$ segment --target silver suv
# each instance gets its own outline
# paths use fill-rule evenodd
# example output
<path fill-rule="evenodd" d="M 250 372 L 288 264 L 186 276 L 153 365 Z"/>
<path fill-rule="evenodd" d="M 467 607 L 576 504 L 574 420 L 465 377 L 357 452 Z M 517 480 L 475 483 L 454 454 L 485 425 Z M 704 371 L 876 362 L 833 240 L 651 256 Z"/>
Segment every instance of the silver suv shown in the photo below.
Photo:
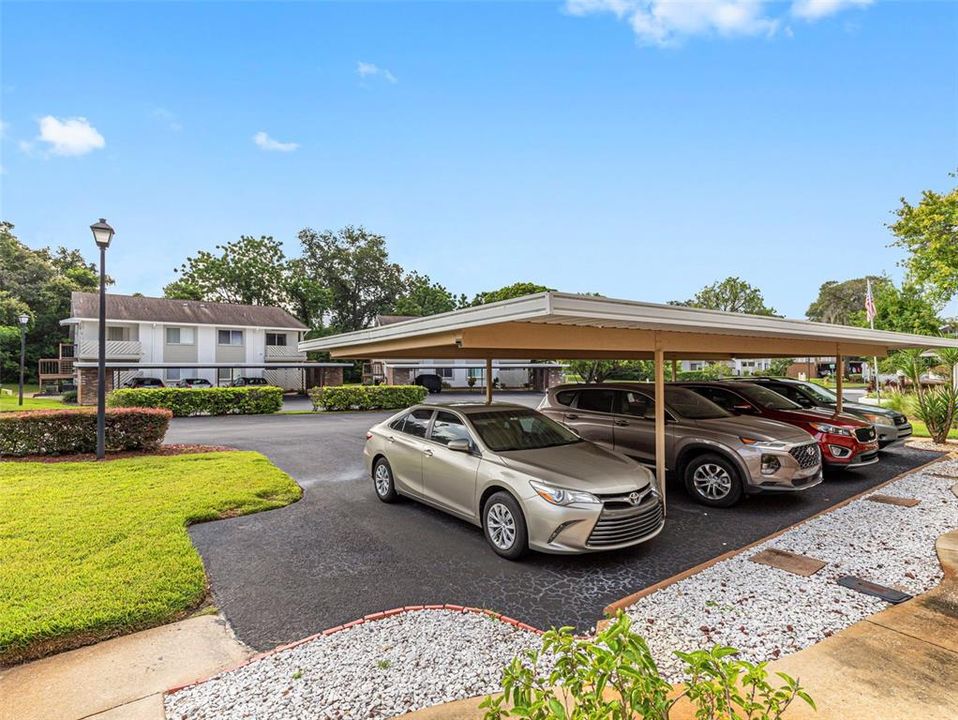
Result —
<path fill-rule="evenodd" d="M 708 506 L 727 507 L 739 502 L 745 494 L 774 491 L 784 492 L 805 490 L 822 482 L 820 453 L 815 439 L 802 429 L 776 421 L 753 417 L 734 416 L 712 402 L 685 388 L 666 386 L 666 469 L 681 477 L 690 496 Z M 654 463 L 654 385 L 633 383 L 597 385 L 563 385 L 552 388 L 539 406 L 540 411 L 571 428 L 583 438 L 648 464 Z"/>

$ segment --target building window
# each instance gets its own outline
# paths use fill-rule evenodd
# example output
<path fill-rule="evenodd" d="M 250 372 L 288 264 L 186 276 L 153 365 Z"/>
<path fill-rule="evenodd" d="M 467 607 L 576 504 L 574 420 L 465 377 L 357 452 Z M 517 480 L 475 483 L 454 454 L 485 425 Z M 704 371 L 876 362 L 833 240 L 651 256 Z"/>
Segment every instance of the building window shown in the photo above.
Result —
<path fill-rule="evenodd" d="M 243 331 L 239 330 L 218 330 L 218 345 L 243 346 Z"/>
<path fill-rule="evenodd" d="M 229 384 L 232 380 L 232 368 L 217 368 L 217 378 L 218 384 Z"/>
<path fill-rule="evenodd" d="M 468 377 L 479 379 L 482 379 L 485 373 L 484 368 L 469 367 L 468 370 Z"/>
<path fill-rule="evenodd" d="M 177 381 L 181 379 L 181 375 L 182 371 L 180 368 L 167 368 L 165 372 L 166 379 L 170 381 Z"/>
<path fill-rule="evenodd" d="M 266 346 L 281 346 L 285 347 L 287 344 L 287 335 L 284 333 L 272 333 L 266 332 Z"/>
<path fill-rule="evenodd" d="M 109 341 L 125 341 L 127 338 L 127 327 L 107 326 L 106 331 L 106 339 Z"/>
<path fill-rule="evenodd" d="M 194 332 L 193 328 L 187 327 L 166 327 L 166 344 L 173 345 L 192 345 L 194 342 Z"/>
<path fill-rule="evenodd" d="M 453 368 L 437 368 L 435 372 L 439 377 L 443 378 L 450 379 L 454 377 Z"/>

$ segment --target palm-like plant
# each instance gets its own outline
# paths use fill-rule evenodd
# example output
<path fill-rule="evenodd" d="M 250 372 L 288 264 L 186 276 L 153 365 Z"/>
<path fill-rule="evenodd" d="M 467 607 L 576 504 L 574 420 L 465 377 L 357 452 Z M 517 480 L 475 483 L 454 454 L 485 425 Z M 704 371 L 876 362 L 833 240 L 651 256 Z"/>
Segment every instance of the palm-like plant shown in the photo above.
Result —
<path fill-rule="evenodd" d="M 915 413 L 925 424 L 932 439 L 936 443 L 941 444 L 945 442 L 949 432 L 955 423 L 958 404 L 958 387 L 955 383 L 955 370 L 958 365 L 958 348 L 944 348 L 936 351 L 937 357 L 947 376 L 945 385 L 935 388 L 929 388 L 921 384 L 921 376 L 934 365 L 933 359 L 925 356 L 920 350 L 904 350 L 895 355 L 895 365 L 908 377 L 915 389 L 917 403 Z"/>

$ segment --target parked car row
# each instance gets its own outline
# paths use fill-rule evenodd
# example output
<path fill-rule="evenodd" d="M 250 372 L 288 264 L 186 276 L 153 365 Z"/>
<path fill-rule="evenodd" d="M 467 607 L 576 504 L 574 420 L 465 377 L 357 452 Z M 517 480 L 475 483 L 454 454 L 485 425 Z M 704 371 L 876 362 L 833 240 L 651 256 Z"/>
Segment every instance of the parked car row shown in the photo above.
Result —
<path fill-rule="evenodd" d="M 160 378 L 139 376 L 135 377 L 123 384 L 123 387 L 143 389 L 160 388 L 167 387 Z M 202 378 L 183 378 L 174 383 L 173 387 L 198 389 L 214 387 L 209 380 Z M 239 377 L 232 380 L 227 386 L 235 387 L 252 386 L 265 386 L 270 384 L 264 377 Z"/>
<path fill-rule="evenodd" d="M 653 538 L 664 526 L 663 504 L 649 467 L 655 460 L 655 393 L 652 384 L 606 383 L 599 385 L 563 385 L 550 389 L 537 410 L 508 404 L 416 405 L 369 429 L 363 454 L 378 498 L 387 503 L 405 495 L 481 526 L 494 552 L 514 560 L 530 549 L 553 553 L 577 553 L 628 547 Z M 847 402 L 842 413 L 835 412 L 836 395 L 812 383 L 758 377 L 749 380 L 669 383 L 664 394 L 666 471 L 681 479 L 691 498 L 710 507 L 729 507 L 751 494 L 801 492 L 823 482 L 822 467 L 861 468 L 879 462 L 879 448 L 902 442 L 913 432 L 904 414 Z"/>

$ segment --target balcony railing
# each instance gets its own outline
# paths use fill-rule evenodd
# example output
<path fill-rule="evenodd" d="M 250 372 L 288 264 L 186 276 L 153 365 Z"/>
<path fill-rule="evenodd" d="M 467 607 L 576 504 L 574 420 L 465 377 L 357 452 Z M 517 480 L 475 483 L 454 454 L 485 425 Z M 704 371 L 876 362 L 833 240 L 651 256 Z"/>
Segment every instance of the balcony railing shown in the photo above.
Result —
<path fill-rule="evenodd" d="M 52 359 L 42 359 L 38 360 L 38 374 L 40 380 L 69 379 L 73 377 L 73 358 L 56 358 Z"/>
<path fill-rule="evenodd" d="M 140 341 L 108 341 L 106 343 L 106 359 L 127 360 L 139 360 L 142 355 L 142 349 Z M 95 341 L 83 341 L 79 345 L 75 355 L 79 359 L 97 359 L 98 355 L 98 343 Z"/>
<path fill-rule="evenodd" d="M 307 357 L 306 353 L 301 352 L 294 346 L 276 346 L 268 345 L 266 348 L 265 359 L 268 361 L 305 361 Z"/>

